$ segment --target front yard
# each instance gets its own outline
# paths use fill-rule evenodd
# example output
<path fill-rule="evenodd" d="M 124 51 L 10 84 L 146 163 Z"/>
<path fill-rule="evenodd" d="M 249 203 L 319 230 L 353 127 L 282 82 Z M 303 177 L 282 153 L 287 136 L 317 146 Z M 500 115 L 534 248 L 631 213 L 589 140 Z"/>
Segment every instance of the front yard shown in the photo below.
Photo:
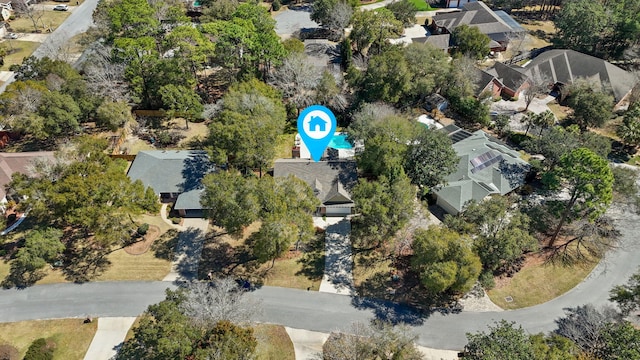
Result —
<path fill-rule="evenodd" d="M 496 287 L 488 291 L 488 295 L 494 303 L 504 309 L 517 309 L 537 305 L 551 300 L 563 294 L 572 289 L 586 278 L 597 264 L 597 260 L 571 266 L 565 266 L 561 264 L 553 264 L 545 262 L 543 255 L 536 254 L 528 256 L 523 268 L 511 278 L 506 277 L 496 279 Z"/>
<path fill-rule="evenodd" d="M 0 70 L 4 71 L 8 70 L 13 65 L 17 64 L 21 64 L 25 58 L 30 56 L 40 44 L 38 42 L 15 40 L 5 40 L 2 42 L 3 46 L 10 52 L 4 58 L 4 65 L 0 69 Z"/>
<path fill-rule="evenodd" d="M 37 20 L 38 32 L 45 32 L 49 28 L 53 31 L 65 21 L 71 13 L 67 11 L 60 11 L 44 10 L 41 17 Z M 31 33 L 36 32 L 32 20 L 26 16 L 20 16 L 14 20 L 10 20 L 8 24 L 10 28 L 10 32 L 21 33 Z"/>
<path fill-rule="evenodd" d="M 247 227 L 240 238 L 235 238 L 228 235 L 214 236 L 210 233 L 202 252 L 199 268 L 199 279 L 206 279 L 210 272 L 212 277 L 232 276 L 238 278 L 248 279 L 254 285 L 276 286 L 318 291 L 324 271 L 324 234 L 319 234 L 314 240 L 307 244 L 300 244 L 297 251 L 293 248 L 275 261 L 272 268 L 271 260 L 264 264 L 259 264 L 253 257 L 251 253 L 251 246 L 248 242 L 250 235 L 259 229 L 259 223 L 255 223 Z"/>
<path fill-rule="evenodd" d="M 83 359 L 97 329 L 97 319 L 87 324 L 83 323 L 83 319 L 61 319 L 58 320 L 25 321 L 12 323 L 4 323 L 0 324 L 0 345 L 5 344 L 11 345 L 19 350 L 20 360 L 24 356 L 31 343 L 38 338 L 43 338 L 54 343 L 55 347 L 53 360 L 81 360 Z"/>

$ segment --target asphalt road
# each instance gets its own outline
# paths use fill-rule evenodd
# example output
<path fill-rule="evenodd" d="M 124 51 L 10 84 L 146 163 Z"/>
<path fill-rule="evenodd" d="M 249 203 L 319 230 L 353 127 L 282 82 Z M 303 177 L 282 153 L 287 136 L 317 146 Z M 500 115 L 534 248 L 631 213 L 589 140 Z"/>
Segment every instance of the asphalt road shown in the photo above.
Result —
<path fill-rule="evenodd" d="M 56 58 L 66 51 L 65 46 L 71 38 L 78 34 L 85 32 L 93 23 L 92 15 L 97 5 L 98 0 L 85 0 L 81 5 L 76 7 L 65 21 L 47 37 L 45 41 L 34 51 L 32 55 L 39 58 L 47 56 L 52 58 Z M 15 80 L 14 75 L 0 86 L 0 93 L 4 92 L 7 86 Z"/>
<path fill-rule="evenodd" d="M 497 312 L 445 314 L 435 313 L 427 317 L 420 317 L 407 308 L 391 304 L 333 294 L 304 291 L 284 288 L 264 287 L 250 294 L 260 300 L 264 309 L 261 321 L 280 324 L 291 327 L 324 332 L 347 328 L 352 321 L 367 321 L 375 317 L 388 320 L 412 324 L 419 337 L 418 344 L 434 348 L 457 350 L 462 348 L 466 342 L 465 333 L 486 330 L 486 326 L 500 319 L 515 321 L 531 333 L 555 330 L 555 320 L 563 315 L 563 309 L 588 303 L 603 305 L 608 303 L 608 293 L 613 285 L 624 283 L 640 264 L 640 257 L 636 255 L 640 245 L 640 239 L 637 235 L 640 222 L 640 216 L 622 212 L 612 213 L 622 234 L 619 247 L 608 254 L 583 283 L 564 295 L 544 304 L 520 310 Z M 79 285 L 75 284 L 57 284 L 36 286 L 22 290 L 13 289 L 0 291 L 0 322 L 10 322 L 24 320 L 76 317 L 135 316 L 140 314 L 148 305 L 163 300 L 165 288 L 175 286 L 167 282 L 102 282 Z"/>

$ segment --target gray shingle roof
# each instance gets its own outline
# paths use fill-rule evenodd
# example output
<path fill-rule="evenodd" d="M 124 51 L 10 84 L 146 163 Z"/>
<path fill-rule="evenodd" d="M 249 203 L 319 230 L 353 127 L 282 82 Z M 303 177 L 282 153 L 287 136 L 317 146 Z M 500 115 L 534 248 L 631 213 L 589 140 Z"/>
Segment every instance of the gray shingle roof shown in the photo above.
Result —
<path fill-rule="evenodd" d="M 195 195 L 202 187 L 201 180 L 206 174 L 215 171 L 215 166 L 209 159 L 206 151 L 196 150 L 151 150 L 139 152 L 133 162 L 128 172 L 128 176 L 133 180 L 141 180 L 145 186 L 150 186 L 157 193 L 179 193 L 185 196 L 182 200 L 178 199 L 182 207 L 175 208 L 194 209 L 200 209 L 199 198 L 195 199 Z M 195 193 L 190 193 L 195 190 Z"/>
<path fill-rule="evenodd" d="M 314 162 L 302 159 L 277 159 L 274 165 L 274 177 L 285 177 L 289 175 L 293 175 L 306 182 L 312 188 L 323 205 L 348 204 L 353 205 L 350 195 L 350 191 L 357 181 L 357 170 L 355 162 L 343 160 Z"/>
<path fill-rule="evenodd" d="M 525 69 L 529 75 L 533 75 L 542 74 L 556 83 L 570 84 L 574 81 L 579 78 L 591 79 L 611 88 L 612 93 L 617 103 L 632 89 L 635 83 L 634 77 L 626 71 L 604 60 L 572 50 L 562 49 L 555 49 L 544 52 L 536 57 L 527 65 Z"/>
<path fill-rule="evenodd" d="M 481 1 L 467 3 L 463 8 L 463 11 L 437 14 L 433 17 L 434 22 L 439 26 L 447 29 L 450 33 L 457 27 L 461 25 L 476 26 L 484 34 L 488 35 L 492 40 L 499 41 L 507 40 L 506 34 L 526 31 L 512 19 L 507 21 L 508 16 L 506 13 L 502 14 L 497 14 Z"/>
<path fill-rule="evenodd" d="M 448 50 L 450 45 L 450 34 L 442 34 L 438 35 L 431 35 L 427 37 L 421 38 L 416 38 L 412 40 L 417 42 L 430 44 L 439 49 L 444 50 Z"/>
<path fill-rule="evenodd" d="M 453 147 L 460 159 L 458 166 L 455 172 L 447 177 L 447 184 L 438 190 L 436 194 L 457 210 L 461 211 L 466 203 L 471 200 L 479 201 L 490 194 L 504 195 L 514 190 L 524 183 L 524 178 L 529 169 L 529 165 L 519 157 L 519 153 L 509 148 L 480 129 L 469 137 L 454 144 Z"/>

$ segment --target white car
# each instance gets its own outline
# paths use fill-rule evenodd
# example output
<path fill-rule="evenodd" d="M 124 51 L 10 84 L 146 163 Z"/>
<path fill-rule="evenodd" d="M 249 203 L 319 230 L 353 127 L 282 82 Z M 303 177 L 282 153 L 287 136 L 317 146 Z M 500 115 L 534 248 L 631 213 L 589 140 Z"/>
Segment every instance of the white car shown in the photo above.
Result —
<path fill-rule="evenodd" d="M 14 33 L 8 33 L 3 37 L 6 39 L 17 39 L 18 37 L 18 35 Z"/>
<path fill-rule="evenodd" d="M 68 11 L 68 6 L 66 5 L 57 5 L 53 7 L 53 10 L 56 11 Z"/>

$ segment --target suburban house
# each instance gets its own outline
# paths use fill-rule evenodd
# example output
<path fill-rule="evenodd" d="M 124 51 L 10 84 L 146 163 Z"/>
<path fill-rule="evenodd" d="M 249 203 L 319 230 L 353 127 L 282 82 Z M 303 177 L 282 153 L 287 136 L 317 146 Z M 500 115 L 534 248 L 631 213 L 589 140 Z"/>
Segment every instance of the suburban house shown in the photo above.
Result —
<path fill-rule="evenodd" d="M 462 11 L 436 14 L 430 26 L 430 31 L 433 36 L 445 34 L 452 34 L 456 27 L 463 25 L 477 28 L 491 39 L 489 46 L 492 51 L 498 52 L 506 50 L 510 40 L 514 38 L 524 36 L 527 31 L 509 15 L 503 11 L 493 11 L 482 1 L 467 2 L 462 7 Z"/>
<path fill-rule="evenodd" d="M 135 158 L 128 172 L 128 176 L 134 181 L 141 180 L 144 185 L 153 188 L 163 203 L 175 202 L 173 209 L 178 211 L 181 216 L 192 216 L 197 217 L 202 216 L 202 207 L 199 200 L 203 190 L 201 182 L 204 176 L 216 170 L 216 166 L 210 161 L 206 151 L 198 150 L 149 150 L 139 152 Z"/>
<path fill-rule="evenodd" d="M 313 190 L 317 198 L 320 200 L 321 204 L 317 210 L 317 215 L 328 216 L 345 216 L 353 213 L 354 205 L 350 192 L 357 181 L 357 169 L 355 161 L 346 160 L 326 161 L 321 161 L 317 162 L 300 159 L 277 159 L 274 165 L 274 177 L 284 177 L 293 175 L 307 183 Z"/>
<path fill-rule="evenodd" d="M 621 106 L 625 101 L 635 84 L 635 77 L 626 71 L 604 60 L 572 50 L 560 49 L 554 49 L 542 53 L 529 62 L 525 67 L 497 63 L 491 68 L 483 72 L 478 89 L 495 89 L 500 88 L 500 93 L 505 96 L 516 97 L 529 86 L 532 79 L 548 79 L 550 90 L 559 91 L 563 86 L 572 84 L 575 80 L 580 78 L 595 81 L 610 91 L 615 100 L 616 107 Z"/>
<path fill-rule="evenodd" d="M 0 200 L 0 207 L 3 211 L 6 203 L 10 200 L 12 200 L 7 190 L 7 187 L 11 181 L 13 173 L 21 173 L 30 176 L 34 176 L 35 175 L 32 170 L 33 163 L 37 161 L 49 161 L 53 162 L 55 159 L 54 152 L 48 151 L 44 151 L 42 152 L 30 152 L 12 153 L 0 152 Z"/>
<path fill-rule="evenodd" d="M 490 195 L 506 195 L 524 184 L 525 178 L 530 168 L 529 164 L 520 158 L 520 154 L 505 145 L 482 130 L 470 133 L 454 125 L 449 125 L 442 130 L 448 133 L 453 142 L 453 147 L 460 159 L 457 170 L 447 177 L 447 184 L 436 191 L 437 204 L 450 214 L 455 215 L 462 211 L 467 203 L 472 200 L 478 202 Z"/>

